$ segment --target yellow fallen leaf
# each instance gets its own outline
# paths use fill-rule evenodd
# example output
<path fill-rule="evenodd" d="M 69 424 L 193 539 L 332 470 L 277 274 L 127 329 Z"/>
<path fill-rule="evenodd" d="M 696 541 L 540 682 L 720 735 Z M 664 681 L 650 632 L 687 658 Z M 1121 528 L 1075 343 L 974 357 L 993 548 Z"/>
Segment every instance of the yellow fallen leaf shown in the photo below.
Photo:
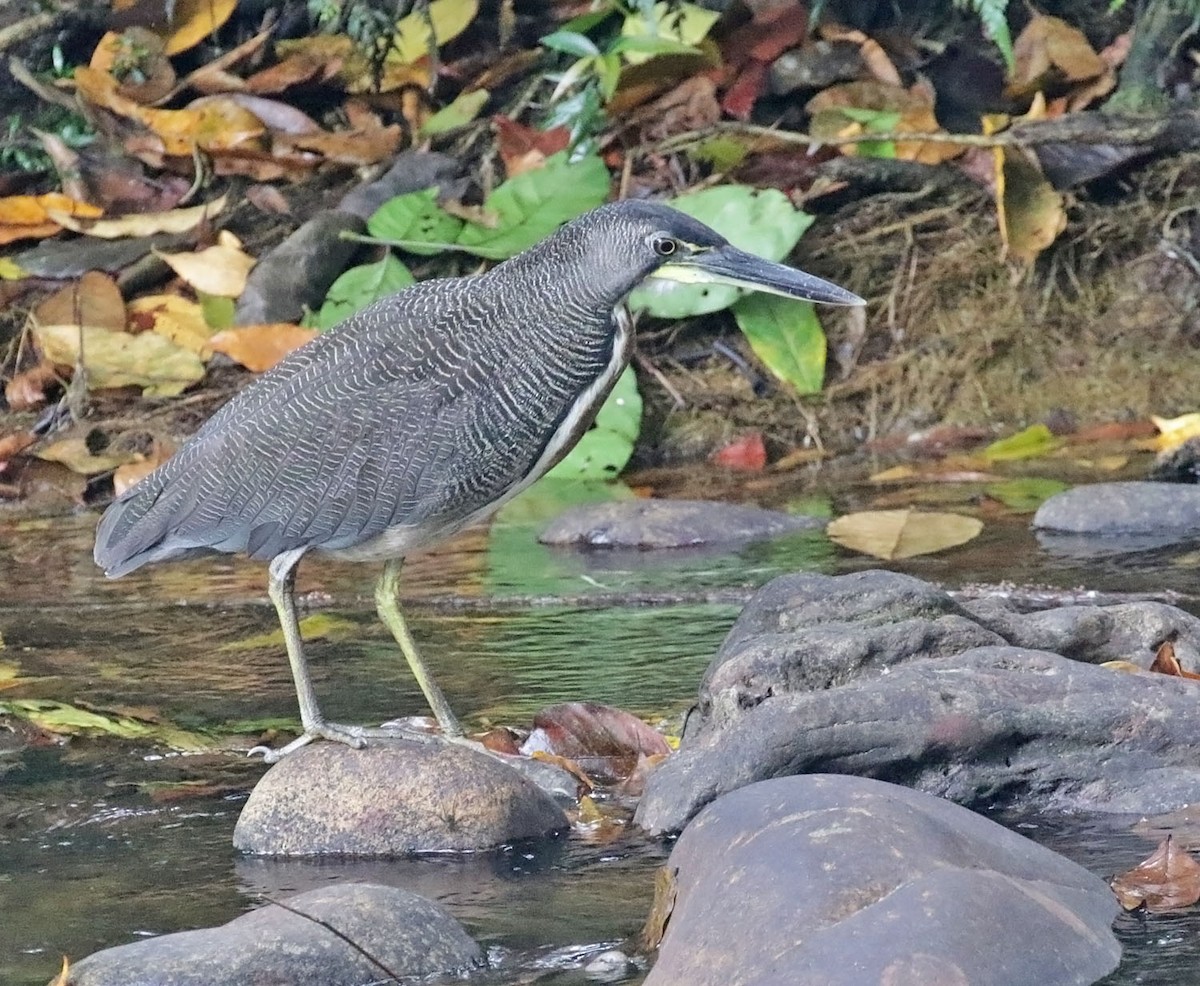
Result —
<path fill-rule="evenodd" d="M 907 509 L 903 510 L 871 511 L 849 514 L 828 523 L 826 531 L 830 539 L 846 548 L 886 560 L 897 560 L 936 552 L 965 543 L 978 535 L 984 524 L 976 518 L 950 513 L 926 513 Z"/>
<path fill-rule="evenodd" d="M 81 220 L 77 217 L 54 209 L 48 210 L 48 215 L 56 222 L 70 230 L 95 237 L 107 239 L 148 236 L 158 233 L 182 233 L 191 230 L 205 220 L 214 217 L 224 210 L 228 195 L 223 195 L 213 201 L 196 206 L 153 213 L 131 214 L 113 219 Z"/>
<path fill-rule="evenodd" d="M 430 27 L 432 23 L 433 37 L 437 45 L 441 45 L 461 34 L 473 21 L 479 9 L 479 0 L 432 0 L 426 11 L 413 11 L 398 22 L 391 49 L 388 53 L 388 59 L 404 65 L 411 65 L 430 54 Z"/>
<path fill-rule="evenodd" d="M 57 462 L 64 465 L 72 471 L 84 475 L 91 475 L 115 469 L 134 458 L 134 454 L 130 452 L 92 454 L 84 438 L 71 438 L 58 441 L 37 451 L 34 456 L 45 461 Z"/>
<path fill-rule="evenodd" d="M 45 325 L 35 324 L 32 333 L 46 359 L 54 363 L 73 366 L 77 363 L 81 333 L 83 338 L 84 360 L 90 386 L 95 389 L 129 386 L 141 386 L 146 396 L 175 396 L 204 376 L 204 364 L 197 355 L 177 345 L 155 331 L 133 334 L 77 325 Z"/>
<path fill-rule="evenodd" d="M 197 252 L 168 254 L 155 251 L 158 256 L 192 287 L 205 294 L 236 298 L 244 291 L 248 274 L 255 264 L 255 259 L 242 251 L 240 241 L 229 230 L 223 230 L 218 236 L 217 244 Z"/>
<path fill-rule="evenodd" d="M 63 228 L 49 218 L 50 209 L 75 216 L 95 217 L 103 214 L 103 209 L 58 193 L 51 193 L 42 196 L 20 195 L 0 198 L 0 245 L 22 239 L 39 239 L 54 235 Z"/>
<path fill-rule="evenodd" d="M 1143 673 L 1147 670 L 1129 660 L 1118 659 L 1100 663 L 1099 666 L 1108 669 L 1125 673 L 1131 673 L 1138 674 Z"/>
<path fill-rule="evenodd" d="M 166 55 L 174 55 L 187 50 L 198 44 L 228 21 L 237 5 L 237 0 L 175 0 L 171 32 L 166 40 Z"/>
<path fill-rule="evenodd" d="M 1167 419 L 1151 415 L 1151 420 L 1160 432 L 1155 441 L 1155 446 L 1160 452 L 1175 448 L 1192 438 L 1200 436 L 1200 412 L 1191 412 L 1175 418 Z"/>
<path fill-rule="evenodd" d="M 143 331 L 148 330 L 157 332 L 173 342 L 205 359 L 210 358 L 213 351 L 210 345 L 210 339 L 213 331 L 205 318 L 201 304 L 178 295 L 150 295 L 136 299 L 127 306 L 131 324 Z"/>
<path fill-rule="evenodd" d="M 319 334 L 316 330 L 308 329 L 288 323 L 280 323 L 239 327 L 220 331 L 208 340 L 213 350 L 223 353 L 254 372 L 262 372 L 272 367 L 289 353 L 310 341 Z"/>

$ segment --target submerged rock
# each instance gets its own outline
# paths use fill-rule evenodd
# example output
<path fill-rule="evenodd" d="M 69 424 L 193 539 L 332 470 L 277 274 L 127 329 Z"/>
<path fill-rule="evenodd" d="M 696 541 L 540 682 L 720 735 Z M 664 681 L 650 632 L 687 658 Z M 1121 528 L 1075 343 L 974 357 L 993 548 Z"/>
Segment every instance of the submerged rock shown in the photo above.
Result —
<path fill-rule="evenodd" d="M 817 518 L 768 510 L 752 506 L 704 501 L 639 499 L 591 504 L 568 509 L 549 524 L 539 537 L 540 543 L 601 548 L 664 549 L 744 542 L 773 537 L 799 530 L 818 528 L 825 522 Z"/>
<path fill-rule="evenodd" d="M 761 782 L 717 799 L 684 830 L 667 864 L 676 871 L 675 901 L 657 959 L 645 986 L 805 986 L 858 986 L 862 983 L 1007 985 L 1016 983 L 1089 984 L 1116 967 L 1121 951 L 1109 928 L 1119 908 L 1105 883 L 1072 862 L 988 820 L 942 800 L 881 782 L 841 776 L 818 775 Z"/>
<path fill-rule="evenodd" d="M 1148 602 L 1102 607 L 1070 606 L 1025 615 L 991 600 L 961 605 L 939 588 L 906 576 L 876 571 L 837 577 L 806 574 L 779 577 L 753 596 L 707 671 L 680 750 L 651 774 L 635 820 L 653 832 L 677 831 L 713 798 L 755 781 L 812 771 L 885 777 L 974 807 L 1006 802 L 1029 808 L 1155 813 L 1200 800 L 1200 684 L 1162 675 L 1128 674 L 1090 664 L 1119 659 L 1148 668 L 1161 641 L 1171 638 L 1185 668 L 1200 665 L 1200 620 L 1172 607 Z"/>
<path fill-rule="evenodd" d="M 264 775 L 245 805 L 234 832 L 234 847 L 249 853 L 279 855 L 334 854 L 392 856 L 416 852 L 485 849 L 516 840 L 550 835 L 567 827 L 566 817 L 552 799 L 524 776 L 491 756 L 456 743 L 376 742 L 358 751 L 337 743 L 314 743 L 284 758 Z"/>
<path fill-rule="evenodd" d="M 70 986 L 239 986 L 250 984 L 287 984 L 291 986 L 354 986 L 401 977 L 423 978 L 437 974 L 458 974 L 484 966 L 482 952 L 461 926 L 442 906 L 403 889 L 369 884 L 345 884 L 311 891 L 285 900 L 286 908 L 272 903 L 242 915 L 219 927 L 169 934 L 103 950 L 71 965 Z"/>

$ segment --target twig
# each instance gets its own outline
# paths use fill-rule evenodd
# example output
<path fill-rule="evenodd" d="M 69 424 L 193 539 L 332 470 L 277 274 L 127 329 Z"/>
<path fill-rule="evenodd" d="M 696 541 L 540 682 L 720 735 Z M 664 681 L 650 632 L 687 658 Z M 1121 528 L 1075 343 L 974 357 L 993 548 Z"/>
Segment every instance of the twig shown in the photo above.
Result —
<path fill-rule="evenodd" d="M 401 977 L 373 955 L 344 933 L 322 919 L 294 908 L 282 902 L 263 894 L 263 899 L 276 906 L 292 914 L 315 923 L 331 933 L 355 950 L 374 966 L 380 970 L 393 981 L 400 982 Z"/>
<path fill-rule="evenodd" d="M 686 401 L 661 370 L 650 360 L 639 352 L 634 352 L 634 359 L 638 367 L 649 373 L 659 383 L 672 399 L 676 409 L 683 409 L 686 405 Z"/>
<path fill-rule="evenodd" d="M 37 13 L 16 22 L 0 30 L 0 53 L 52 27 L 63 14 L 62 10 L 51 10 Z"/>

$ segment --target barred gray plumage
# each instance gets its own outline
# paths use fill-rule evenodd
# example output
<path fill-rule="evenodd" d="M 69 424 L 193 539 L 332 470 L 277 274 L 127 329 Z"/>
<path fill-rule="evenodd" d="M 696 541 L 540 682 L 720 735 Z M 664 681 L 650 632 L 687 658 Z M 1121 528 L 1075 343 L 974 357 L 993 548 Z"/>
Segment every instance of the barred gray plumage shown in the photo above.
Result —
<path fill-rule="evenodd" d="M 421 665 L 394 602 L 384 600 L 384 579 L 393 592 L 402 555 L 445 537 L 492 510 L 547 471 L 576 441 L 628 361 L 631 341 L 624 299 L 645 277 L 677 268 L 687 274 L 841 304 L 862 302 L 825 281 L 737 252 L 708 227 L 660 204 L 625 202 L 602 207 L 568 224 L 540 244 L 480 275 L 424 282 L 366 307 L 262 375 L 209 420 L 172 458 L 109 507 L 98 528 L 94 558 L 111 578 L 148 564 L 213 551 L 271 560 L 270 587 L 284 627 L 306 733 L 282 753 L 321 735 L 360 746 L 368 731 L 324 722 L 309 686 L 291 597 L 296 565 L 306 552 L 317 551 L 355 560 L 389 560 L 377 594 L 381 615 L 397 637 L 447 733 L 459 731 L 447 704 Z"/>

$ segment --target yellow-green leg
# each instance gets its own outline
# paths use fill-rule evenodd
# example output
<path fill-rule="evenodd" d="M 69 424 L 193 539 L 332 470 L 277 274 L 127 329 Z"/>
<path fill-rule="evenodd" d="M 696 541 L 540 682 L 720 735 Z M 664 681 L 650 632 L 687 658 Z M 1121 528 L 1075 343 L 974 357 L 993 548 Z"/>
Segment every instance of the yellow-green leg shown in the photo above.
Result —
<path fill-rule="evenodd" d="M 398 601 L 399 579 L 402 563 L 401 559 L 387 562 L 375 586 L 375 600 L 380 619 L 389 629 L 403 652 L 413 674 L 437 720 L 444 736 L 448 738 L 460 738 L 463 732 L 442 691 L 433 679 L 418 652 L 401 612 Z"/>

